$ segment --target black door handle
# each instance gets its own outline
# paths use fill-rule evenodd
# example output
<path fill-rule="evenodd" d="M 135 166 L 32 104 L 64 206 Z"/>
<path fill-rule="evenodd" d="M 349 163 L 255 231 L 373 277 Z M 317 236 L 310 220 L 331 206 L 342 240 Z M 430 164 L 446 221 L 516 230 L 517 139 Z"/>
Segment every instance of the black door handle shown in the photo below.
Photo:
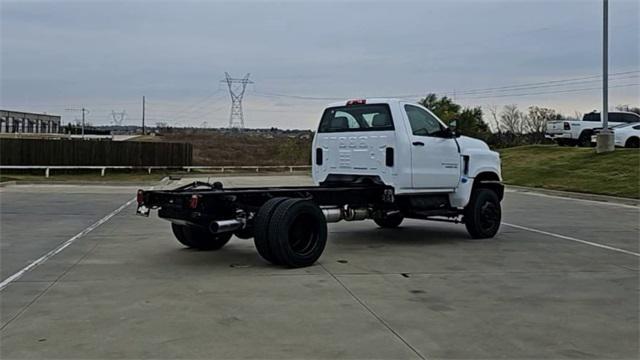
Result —
<path fill-rule="evenodd" d="M 424 143 L 419 141 L 416 141 L 412 143 L 414 146 L 424 146 Z"/>

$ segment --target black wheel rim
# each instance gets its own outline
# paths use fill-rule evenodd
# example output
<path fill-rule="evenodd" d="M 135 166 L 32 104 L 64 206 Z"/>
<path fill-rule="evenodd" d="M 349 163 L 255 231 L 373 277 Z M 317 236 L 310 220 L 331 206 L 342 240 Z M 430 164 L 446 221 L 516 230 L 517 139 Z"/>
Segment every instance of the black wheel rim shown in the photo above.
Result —
<path fill-rule="evenodd" d="M 298 255 L 305 256 L 312 253 L 318 239 L 318 234 L 317 223 L 312 215 L 303 213 L 296 218 L 291 225 L 289 231 L 289 238 L 288 240 L 291 250 Z"/>
<path fill-rule="evenodd" d="M 479 220 L 479 224 L 483 231 L 491 231 L 499 225 L 500 219 L 500 214 L 499 209 L 496 204 L 490 201 L 486 201 L 480 208 Z"/>

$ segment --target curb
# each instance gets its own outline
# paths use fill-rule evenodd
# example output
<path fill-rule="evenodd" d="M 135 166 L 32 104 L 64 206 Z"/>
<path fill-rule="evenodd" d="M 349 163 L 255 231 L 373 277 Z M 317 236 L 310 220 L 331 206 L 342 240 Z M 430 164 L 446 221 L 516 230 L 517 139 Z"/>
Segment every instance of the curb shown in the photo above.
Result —
<path fill-rule="evenodd" d="M 0 187 L 10 186 L 12 185 L 16 185 L 16 181 L 6 181 L 4 182 L 0 182 Z"/>
<path fill-rule="evenodd" d="M 539 188 L 528 187 L 505 184 L 506 187 L 517 192 L 529 192 L 577 199 L 619 204 L 635 206 L 640 206 L 640 199 L 629 198 L 595 194 L 574 192 Z"/>

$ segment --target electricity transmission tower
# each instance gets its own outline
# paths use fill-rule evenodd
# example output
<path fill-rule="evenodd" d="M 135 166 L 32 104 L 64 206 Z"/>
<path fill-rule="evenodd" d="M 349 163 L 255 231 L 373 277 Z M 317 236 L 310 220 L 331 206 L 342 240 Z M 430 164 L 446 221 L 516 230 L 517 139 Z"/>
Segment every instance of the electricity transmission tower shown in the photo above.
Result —
<path fill-rule="evenodd" d="M 244 78 L 233 78 L 225 71 L 225 78 L 220 82 L 227 83 L 232 102 L 229 123 L 229 128 L 244 128 L 244 122 L 242 106 L 242 100 L 247 84 L 254 83 L 248 79 L 251 74 L 247 73 Z"/>
<path fill-rule="evenodd" d="M 112 122 L 117 126 L 121 126 L 123 123 L 125 119 L 126 115 L 126 111 L 123 110 L 122 112 L 116 112 L 112 110 L 111 114 L 113 119 Z"/>

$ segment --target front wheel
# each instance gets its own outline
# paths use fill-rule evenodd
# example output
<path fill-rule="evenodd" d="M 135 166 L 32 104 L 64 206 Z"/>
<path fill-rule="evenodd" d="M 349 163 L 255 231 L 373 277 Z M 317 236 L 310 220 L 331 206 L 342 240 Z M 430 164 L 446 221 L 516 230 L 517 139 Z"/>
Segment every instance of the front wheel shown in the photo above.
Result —
<path fill-rule="evenodd" d="M 495 236 L 499 229 L 501 221 L 501 205 L 497 194 L 492 190 L 484 188 L 479 188 L 474 190 L 469 203 L 464 211 L 464 220 L 466 228 L 471 237 L 475 239 L 490 238 Z"/>
<path fill-rule="evenodd" d="M 626 141 L 625 146 L 627 148 L 639 148 L 640 146 L 640 139 L 636 137 L 631 137 L 633 138 L 630 138 Z"/>

